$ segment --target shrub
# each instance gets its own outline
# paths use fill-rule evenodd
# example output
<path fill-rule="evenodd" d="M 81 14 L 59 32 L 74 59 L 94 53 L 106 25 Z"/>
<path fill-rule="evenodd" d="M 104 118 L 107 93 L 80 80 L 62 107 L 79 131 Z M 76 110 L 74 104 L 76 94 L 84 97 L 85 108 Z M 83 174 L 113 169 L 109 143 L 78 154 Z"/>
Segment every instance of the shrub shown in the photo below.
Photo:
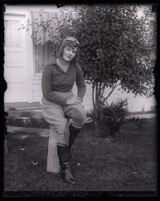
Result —
<path fill-rule="evenodd" d="M 109 129 L 109 134 L 113 136 L 121 134 L 120 131 L 120 130 L 124 124 L 129 123 L 133 123 L 140 128 L 143 128 L 144 122 L 143 120 L 139 118 L 129 117 L 129 113 L 125 106 L 126 106 L 126 100 L 122 100 L 120 99 L 117 101 L 113 102 L 109 105 L 99 104 L 97 108 L 96 106 L 96 111 L 95 108 L 89 116 L 93 119 L 94 122 L 98 122 L 98 126 L 99 126 L 101 131 L 101 135 L 104 136 L 103 133 L 104 133 L 104 129 L 108 131 Z"/>

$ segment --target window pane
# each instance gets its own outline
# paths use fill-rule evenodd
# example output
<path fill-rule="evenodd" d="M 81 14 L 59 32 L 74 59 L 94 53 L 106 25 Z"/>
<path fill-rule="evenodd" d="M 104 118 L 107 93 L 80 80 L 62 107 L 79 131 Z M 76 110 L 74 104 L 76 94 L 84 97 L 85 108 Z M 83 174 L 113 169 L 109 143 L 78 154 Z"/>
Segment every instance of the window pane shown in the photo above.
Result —
<path fill-rule="evenodd" d="M 21 47 L 21 30 L 18 30 L 18 29 L 20 26 L 20 21 L 10 20 L 6 20 L 5 23 L 5 46 L 8 47 Z"/>
<path fill-rule="evenodd" d="M 38 44 L 34 45 L 35 55 L 34 53 L 35 59 L 35 69 L 36 73 L 41 73 L 45 66 L 53 61 L 54 57 L 53 56 L 54 52 L 53 51 L 53 43 L 51 42 L 47 42 L 43 44 Z"/>

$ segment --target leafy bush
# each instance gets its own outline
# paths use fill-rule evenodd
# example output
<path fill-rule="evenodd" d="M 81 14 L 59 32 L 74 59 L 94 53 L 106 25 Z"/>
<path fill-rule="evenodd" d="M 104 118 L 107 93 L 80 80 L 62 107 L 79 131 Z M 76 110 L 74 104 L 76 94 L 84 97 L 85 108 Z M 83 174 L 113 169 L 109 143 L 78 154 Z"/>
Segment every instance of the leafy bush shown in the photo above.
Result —
<path fill-rule="evenodd" d="M 140 128 L 143 128 L 144 122 L 143 120 L 139 118 L 129 117 L 129 113 L 125 106 L 126 106 L 126 100 L 123 100 L 119 99 L 118 101 L 114 102 L 113 102 L 109 105 L 99 104 L 92 112 L 89 116 L 93 119 L 94 122 L 98 122 L 98 124 L 101 129 L 101 133 L 102 133 L 102 129 L 109 129 L 109 132 L 111 136 L 121 134 L 123 133 L 120 133 L 120 130 L 124 124 L 129 123 L 133 123 Z"/>

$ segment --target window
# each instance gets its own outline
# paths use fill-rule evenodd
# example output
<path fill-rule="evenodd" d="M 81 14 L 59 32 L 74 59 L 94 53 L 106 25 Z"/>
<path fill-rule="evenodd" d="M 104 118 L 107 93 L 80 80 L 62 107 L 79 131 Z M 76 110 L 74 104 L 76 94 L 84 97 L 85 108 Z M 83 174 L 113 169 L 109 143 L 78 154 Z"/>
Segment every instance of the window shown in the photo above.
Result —
<path fill-rule="evenodd" d="M 46 42 L 43 44 L 35 44 L 34 47 L 34 57 L 35 69 L 35 73 L 41 73 L 46 65 L 52 61 L 53 59 L 53 43 L 51 42 Z"/>
<path fill-rule="evenodd" d="M 31 11 L 31 19 L 33 24 L 33 22 L 35 23 L 34 25 L 32 38 L 33 38 L 34 59 L 34 64 L 35 68 L 34 71 L 37 75 L 37 73 L 41 73 L 46 65 L 54 60 L 54 50 L 53 43 L 49 38 L 49 37 L 48 33 L 45 33 L 42 27 L 36 25 L 39 24 L 40 26 L 40 21 L 42 20 L 41 16 L 41 12 L 37 11 Z M 45 16 L 43 17 L 50 19 L 53 15 L 54 13 L 45 12 Z M 43 14 L 44 16 L 44 13 Z"/>
<path fill-rule="evenodd" d="M 47 12 L 42 9 L 43 10 L 35 11 L 31 11 L 32 33 L 33 40 L 34 52 L 35 73 L 41 73 L 44 67 L 47 63 L 51 63 L 55 58 L 56 50 L 59 44 L 60 40 L 60 36 L 62 33 L 62 31 L 60 35 L 59 28 L 60 30 L 63 23 L 65 24 L 67 28 L 71 28 L 72 24 L 69 18 L 71 17 L 71 16 L 75 18 L 76 16 L 75 10 L 71 8 L 69 9 L 67 8 L 66 10 L 62 8 L 62 10 L 57 9 L 53 9 L 53 12 Z M 52 42 L 54 39 L 54 43 Z"/>

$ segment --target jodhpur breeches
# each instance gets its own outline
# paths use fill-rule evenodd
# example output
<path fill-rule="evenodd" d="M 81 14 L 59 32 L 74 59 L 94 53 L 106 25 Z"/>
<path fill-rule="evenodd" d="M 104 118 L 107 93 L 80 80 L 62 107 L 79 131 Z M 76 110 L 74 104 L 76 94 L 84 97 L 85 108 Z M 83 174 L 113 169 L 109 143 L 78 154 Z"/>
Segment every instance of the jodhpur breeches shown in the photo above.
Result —
<path fill-rule="evenodd" d="M 62 107 L 62 106 L 52 102 L 48 101 L 44 98 L 42 100 L 42 113 L 45 119 L 48 123 L 52 125 L 55 130 L 56 134 L 57 144 L 62 145 L 68 145 L 69 143 L 69 138 L 70 134 L 69 129 L 70 124 L 72 124 L 74 127 L 81 128 L 83 127 L 86 117 L 86 113 L 82 105 L 78 104 L 70 105 Z"/>

